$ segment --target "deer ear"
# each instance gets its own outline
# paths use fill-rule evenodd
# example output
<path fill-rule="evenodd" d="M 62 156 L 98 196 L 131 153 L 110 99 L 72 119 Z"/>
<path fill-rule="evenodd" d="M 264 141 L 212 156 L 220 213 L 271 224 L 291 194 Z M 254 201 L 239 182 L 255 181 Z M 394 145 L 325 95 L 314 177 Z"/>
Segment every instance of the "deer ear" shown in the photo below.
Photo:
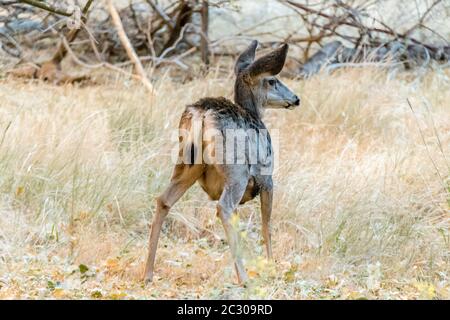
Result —
<path fill-rule="evenodd" d="M 255 53 L 258 45 L 258 41 L 257 40 L 253 40 L 247 49 L 240 54 L 236 62 L 235 67 L 235 71 L 236 75 L 238 74 L 245 69 L 254 61 L 255 57 Z"/>
<path fill-rule="evenodd" d="M 276 49 L 264 56 L 263 56 L 254 62 L 248 67 L 247 71 L 252 78 L 258 77 L 271 76 L 278 75 L 276 74 L 280 73 L 285 63 L 289 46 L 285 44 L 277 49 Z"/>

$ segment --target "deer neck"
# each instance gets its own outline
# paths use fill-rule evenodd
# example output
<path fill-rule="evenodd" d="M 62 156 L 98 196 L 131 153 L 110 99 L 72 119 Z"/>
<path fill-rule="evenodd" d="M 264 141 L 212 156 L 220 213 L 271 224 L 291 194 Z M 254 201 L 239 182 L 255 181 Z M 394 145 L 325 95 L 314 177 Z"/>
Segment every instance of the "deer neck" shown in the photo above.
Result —
<path fill-rule="evenodd" d="M 263 115 L 263 111 L 262 102 L 260 98 L 259 100 L 252 91 L 250 86 L 245 83 L 239 76 L 235 84 L 234 98 L 234 102 L 248 112 L 254 117 L 258 119 L 262 120 Z"/>

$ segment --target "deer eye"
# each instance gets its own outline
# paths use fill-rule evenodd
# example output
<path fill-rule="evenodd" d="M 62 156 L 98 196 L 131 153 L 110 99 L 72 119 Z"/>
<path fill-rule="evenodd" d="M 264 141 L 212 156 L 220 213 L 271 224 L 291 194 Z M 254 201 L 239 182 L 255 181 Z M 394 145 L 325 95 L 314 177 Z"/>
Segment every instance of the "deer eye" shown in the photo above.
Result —
<path fill-rule="evenodd" d="M 268 82 L 270 86 L 274 86 L 276 82 L 274 79 L 270 79 L 269 81 L 268 79 Z"/>

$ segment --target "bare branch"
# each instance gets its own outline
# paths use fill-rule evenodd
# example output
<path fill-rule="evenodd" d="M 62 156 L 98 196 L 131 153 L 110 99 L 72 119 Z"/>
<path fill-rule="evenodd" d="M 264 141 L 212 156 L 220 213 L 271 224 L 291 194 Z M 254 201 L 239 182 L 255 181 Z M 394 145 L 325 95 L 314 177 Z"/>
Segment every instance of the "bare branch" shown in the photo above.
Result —
<path fill-rule="evenodd" d="M 126 34 L 122 22 L 118 13 L 112 1 L 112 0 L 107 1 L 109 11 L 112 19 L 112 21 L 115 26 L 118 33 L 119 38 L 129 57 L 135 66 L 135 70 L 140 78 L 141 81 L 146 88 L 153 94 L 153 86 L 148 79 L 146 75 L 143 67 L 140 60 L 132 46 L 129 39 Z"/>
<path fill-rule="evenodd" d="M 175 28 L 175 24 L 169 16 L 156 4 L 151 0 L 147 0 L 147 2 L 152 8 L 171 29 Z"/>
<path fill-rule="evenodd" d="M 204 0 L 202 1 L 201 18 L 202 16 L 201 27 L 202 35 L 201 40 L 201 44 L 200 44 L 202 60 L 205 65 L 209 65 L 209 54 L 208 41 L 207 36 L 208 38 L 209 18 L 209 5 L 208 1 Z"/>
<path fill-rule="evenodd" d="M 69 12 L 63 11 L 49 5 L 42 1 L 34 0 L 20 0 L 20 2 L 25 3 L 32 6 L 37 7 L 39 8 L 55 14 L 61 15 L 69 17 L 72 16 L 73 12 Z"/>
<path fill-rule="evenodd" d="M 67 52 L 67 51 L 64 45 L 60 44 L 52 59 L 55 63 L 58 63 L 62 61 L 62 60 L 65 56 Z M 87 15 L 91 6 L 93 2 L 93 0 L 88 0 L 84 7 L 82 11 L 81 24 L 85 24 L 87 20 Z M 70 30 L 66 37 L 69 43 L 75 40 L 80 30 L 80 28 L 76 28 L 78 29 L 74 29 Z"/>

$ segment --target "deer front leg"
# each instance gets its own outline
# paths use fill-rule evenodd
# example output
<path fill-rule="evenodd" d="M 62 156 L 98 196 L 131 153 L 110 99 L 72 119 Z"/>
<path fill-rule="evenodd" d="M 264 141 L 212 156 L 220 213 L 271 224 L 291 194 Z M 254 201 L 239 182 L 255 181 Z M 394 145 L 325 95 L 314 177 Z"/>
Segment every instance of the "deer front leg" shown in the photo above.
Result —
<path fill-rule="evenodd" d="M 266 247 L 267 257 L 269 260 L 273 260 L 272 251 L 271 240 L 270 221 L 272 209 L 273 190 L 272 189 L 268 190 L 263 190 L 260 195 L 261 208 L 262 220 L 262 234 L 264 242 Z"/>
<path fill-rule="evenodd" d="M 217 213 L 222 222 L 229 246 L 232 254 L 239 283 L 245 283 L 248 279 L 242 260 L 239 235 L 237 230 L 237 226 L 233 225 L 231 219 L 233 213 L 237 207 L 245 191 L 247 180 L 242 179 L 243 182 L 239 182 L 232 184 L 226 185 L 217 206 Z"/>

